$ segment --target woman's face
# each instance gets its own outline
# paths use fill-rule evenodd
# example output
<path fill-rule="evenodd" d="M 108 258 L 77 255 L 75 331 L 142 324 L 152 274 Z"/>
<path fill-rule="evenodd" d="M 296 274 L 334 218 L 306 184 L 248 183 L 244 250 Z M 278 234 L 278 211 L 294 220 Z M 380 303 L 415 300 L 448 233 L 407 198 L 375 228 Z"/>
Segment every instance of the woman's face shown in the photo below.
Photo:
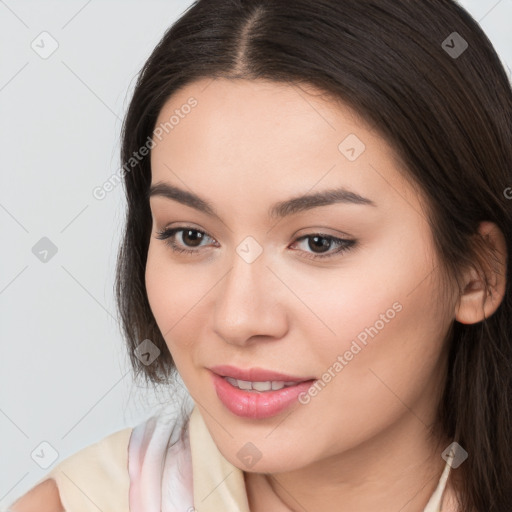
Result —
<path fill-rule="evenodd" d="M 163 185 L 182 190 L 181 194 L 156 192 L 150 197 L 153 225 L 146 269 L 146 283 L 150 306 L 183 380 L 198 407 L 221 453 L 233 464 L 247 471 L 276 472 L 300 468 L 363 446 L 374 446 L 393 432 L 426 437 L 434 419 L 446 369 L 444 338 L 454 317 L 456 294 L 441 294 L 438 264 L 431 235 L 419 198 L 400 173 L 390 147 L 351 111 L 294 86 L 259 81 L 202 80 L 187 86 L 170 98 L 160 113 L 151 156 L 152 186 Z M 260 382 L 253 391 L 237 389 L 248 385 L 218 375 Z M 280 389 L 287 378 L 261 372 L 285 373 L 295 385 Z M 157 238 L 160 231 L 179 229 L 166 240 Z M 171 243 L 189 252 L 173 252 Z"/>

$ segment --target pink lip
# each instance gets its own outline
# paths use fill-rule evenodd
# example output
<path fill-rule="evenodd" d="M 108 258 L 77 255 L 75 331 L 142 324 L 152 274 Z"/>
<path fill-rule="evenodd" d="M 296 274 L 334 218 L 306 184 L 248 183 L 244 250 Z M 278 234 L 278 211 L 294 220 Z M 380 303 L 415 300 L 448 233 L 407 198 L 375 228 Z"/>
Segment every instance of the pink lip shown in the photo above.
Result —
<path fill-rule="evenodd" d="M 219 365 L 208 368 L 217 375 L 231 377 L 238 380 L 243 380 L 253 382 L 277 381 L 292 382 L 300 382 L 314 380 L 315 376 L 302 377 L 289 375 L 259 368 L 243 369 L 228 365 Z"/>
<path fill-rule="evenodd" d="M 286 387 L 280 390 L 267 391 L 263 392 L 241 390 L 232 385 L 223 377 L 216 373 L 212 372 L 213 382 L 217 396 L 226 408 L 235 415 L 242 417 L 254 419 L 262 419 L 271 417 L 277 415 L 298 400 L 299 395 L 307 391 L 313 383 L 314 379 L 303 381 L 305 379 L 285 375 L 273 372 L 265 372 L 258 370 L 254 370 L 256 377 L 247 378 L 233 377 L 240 380 L 259 381 L 275 380 L 284 381 L 301 381 L 297 385 Z M 215 367 L 216 371 L 219 371 L 219 367 Z M 272 375 L 272 378 L 268 378 L 267 375 Z M 247 376 L 247 372 L 241 372 Z M 262 373 L 266 376 L 262 378 Z M 231 370 L 229 376 L 231 376 Z"/>

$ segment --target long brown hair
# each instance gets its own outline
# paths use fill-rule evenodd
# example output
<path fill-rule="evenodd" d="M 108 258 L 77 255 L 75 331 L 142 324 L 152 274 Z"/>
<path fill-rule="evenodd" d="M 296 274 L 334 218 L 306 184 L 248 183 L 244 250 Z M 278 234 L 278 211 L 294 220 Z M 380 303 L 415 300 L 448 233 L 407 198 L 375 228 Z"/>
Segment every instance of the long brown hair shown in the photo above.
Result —
<path fill-rule="evenodd" d="M 118 256 L 115 297 L 135 374 L 154 384 L 167 383 L 175 371 L 174 363 L 150 309 L 145 287 L 145 268 L 152 221 L 147 193 L 151 180 L 150 157 L 129 160 L 152 137 L 157 117 L 167 99 L 179 89 L 199 78 L 260 79 L 299 85 L 311 85 L 353 108 L 394 148 L 405 168 L 409 180 L 417 186 L 428 204 L 428 218 L 444 275 L 461 285 L 462 270 L 471 265 L 479 269 L 485 241 L 475 236 L 480 221 L 493 221 L 504 233 L 509 256 L 512 252 L 512 95 L 509 79 L 492 45 L 476 21 L 453 0 L 293 0 L 200 0 L 191 5 L 164 35 L 141 70 L 123 126 L 121 158 L 124 167 L 127 213 L 124 237 Z M 511 413 L 512 363 L 512 316 L 511 263 L 508 257 L 505 296 L 495 313 L 478 324 L 466 325 L 454 321 L 449 334 L 449 358 L 447 382 L 435 427 L 454 439 L 470 454 L 458 470 L 462 480 L 458 487 L 463 511 L 507 512 L 512 509 L 512 417 Z M 152 365 L 144 365 L 133 352 L 144 339 L 150 339 L 162 352 Z"/>

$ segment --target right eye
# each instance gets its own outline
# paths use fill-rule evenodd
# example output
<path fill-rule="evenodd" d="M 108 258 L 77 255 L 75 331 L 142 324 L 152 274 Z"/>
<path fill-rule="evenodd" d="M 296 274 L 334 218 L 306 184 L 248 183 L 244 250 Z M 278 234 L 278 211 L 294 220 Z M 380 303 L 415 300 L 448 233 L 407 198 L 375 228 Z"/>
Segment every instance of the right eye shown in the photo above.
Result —
<path fill-rule="evenodd" d="M 200 252 L 197 250 L 186 248 L 189 247 L 198 247 L 201 242 L 206 238 L 213 239 L 203 231 L 197 229 L 189 226 L 183 226 L 166 229 L 158 232 L 156 238 L 160 240 L 164 240 L 167 245 L 171 248 L 171 250 L 177 253 L 183 253 L 190 254 Z M 182 232 L 181 238 L 184 245 L 180 245 L 174 240 L 175 235 L 180 232 Z"/>

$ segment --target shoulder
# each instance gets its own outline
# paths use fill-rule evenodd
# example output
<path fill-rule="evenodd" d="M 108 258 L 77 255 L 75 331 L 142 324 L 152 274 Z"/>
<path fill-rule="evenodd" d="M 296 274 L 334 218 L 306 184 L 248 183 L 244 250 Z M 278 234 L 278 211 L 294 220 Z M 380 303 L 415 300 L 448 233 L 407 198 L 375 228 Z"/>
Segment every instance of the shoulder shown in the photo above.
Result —
<path fill-rule="evenodd" d="M 38 483 L 9 508 L 14 512 L 36 511 L 60 512 L 65 510 L 71 512 L 75 511 L 104 510 L 124 512 L 129 509 L 128 504 L 129 485 L 128 462 L 128 447 L 131 434 L 133 429 L 131 427 L 116 432 L 107 436 L 99 441 L 80 450 L 62 461 L 56 466 Z"/>
<path fill-rule="evenodd" d="M 57 485 L 54 479 L 47 479 L 34 487 L 9 507 L 9 512 L 64 512 Z"/>

